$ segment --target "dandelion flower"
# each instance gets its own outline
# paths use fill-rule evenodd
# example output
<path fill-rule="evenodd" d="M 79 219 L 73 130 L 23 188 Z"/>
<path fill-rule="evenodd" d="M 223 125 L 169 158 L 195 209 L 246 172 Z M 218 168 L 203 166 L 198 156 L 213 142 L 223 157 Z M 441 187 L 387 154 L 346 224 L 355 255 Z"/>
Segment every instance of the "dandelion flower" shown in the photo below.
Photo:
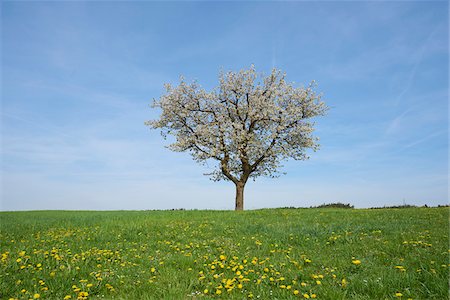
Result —
<path fill-rule="evenodd" d="M 346 287 L 347 283 L 348 283 L 346 279 L 344 279 L 346 278 L 342 279 L 341 284 L 343 287 Z"/>

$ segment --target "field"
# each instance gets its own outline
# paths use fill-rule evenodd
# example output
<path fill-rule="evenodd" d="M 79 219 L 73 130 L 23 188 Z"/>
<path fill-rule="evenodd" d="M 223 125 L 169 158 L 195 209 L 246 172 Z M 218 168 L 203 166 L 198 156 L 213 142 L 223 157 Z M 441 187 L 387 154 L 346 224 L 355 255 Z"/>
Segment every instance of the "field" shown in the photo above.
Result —
<path fill-rule="evenodd" d="M 357 209 L 272 209 L 240 212 L 228 211 L 125 211 L 103 212 L 71 211 L 0 212 L 1 226 L 0 299 L 203 299 L 212 298 L 247 299 L 448 299 L 449 261 L 449 208 L 408 208 L 367 210 Z"/>

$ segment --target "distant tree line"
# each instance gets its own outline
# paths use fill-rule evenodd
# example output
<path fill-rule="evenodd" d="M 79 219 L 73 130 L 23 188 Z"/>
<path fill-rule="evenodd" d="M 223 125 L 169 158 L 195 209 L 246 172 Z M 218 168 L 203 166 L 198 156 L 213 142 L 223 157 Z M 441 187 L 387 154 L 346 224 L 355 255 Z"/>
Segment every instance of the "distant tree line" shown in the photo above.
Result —
<path fill-rule="evenodd" d="M 426 204 L 422 206 L 419 206 L 407 204 L 404 204 L 400 205 L 389 206 L 375 207 L 371 207 L 367 209 L 395 209 L 416 208 L 420 208 L 418 207 L 427 208 L 437 207 L 439 208 L 446 207 L 450 207 L 450 205 L 448 204 L 433 206 L 429 206 Z M 347 203 L 336 202 L 334 203 L 323 204 L 316 206 L 310 206 L 309 208 L 334 208 L 350 209 L 354 209 L 354 205 Z M 163 209 L 161 210 L 180 211 L 186 211 L 184 210 L 196 211 L 200 209 L 197 209 L 173 208 L 169 209 Z M 309 209 L 307 208 L 309 207 L 297 207 L 289 206 L 291 207 L 287 207 L 271 208 L 274 209 Z M 147 210 L 150 211 L 159 211 L 162 209 L 154 209 L 152 210 Z"/>
<path fill-rule="evenodd" d="M 355 206 L 348 204 L 341 203 L 339 202 L 335 202 L 337 203 L 322 204 L 318 206 L 314 207 L 310 207 L 313 208 L 336 208 L 353 209 L 354 207 Z"/>
<path fill-rule="evenodd" d="M 354 209 L 354 205 L 352 205 L 348 203 L 334 202 L 336 203 L 331 203 L 323 204 L 316 206 L 311 206 L 308 208 L 337 208 L 350 209 Z M 397 209 L 412 208 L 416 208 L 420 207 L 425 208 L 433 207 L 434 206 L 429 206 L 426 204 L 422 206 L 419 206 L 407 204 L 403 204 L 401 205 L 385 206 L 375 207 L 371 207 L 368 209 Z M 282 207 L 279 209 L 304 209 L 307 207 L 296 207 L 290 206 L 292 207 Z M 444 205 L 439 205 L 435 207 L 450 207 L 449 203 Z"/>

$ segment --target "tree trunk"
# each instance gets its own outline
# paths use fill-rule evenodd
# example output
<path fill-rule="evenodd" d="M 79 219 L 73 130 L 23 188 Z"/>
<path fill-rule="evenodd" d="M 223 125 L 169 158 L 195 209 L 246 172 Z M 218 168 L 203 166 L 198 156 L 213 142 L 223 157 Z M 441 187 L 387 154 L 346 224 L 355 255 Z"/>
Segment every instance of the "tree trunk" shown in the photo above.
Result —
<path fill-rule="evenodd" d="M 238 211 L 243 210 L 244 192 L 245 183 L 239 182 L 237 183 L 236 184 L 236 195 L 235 210 Z"/>

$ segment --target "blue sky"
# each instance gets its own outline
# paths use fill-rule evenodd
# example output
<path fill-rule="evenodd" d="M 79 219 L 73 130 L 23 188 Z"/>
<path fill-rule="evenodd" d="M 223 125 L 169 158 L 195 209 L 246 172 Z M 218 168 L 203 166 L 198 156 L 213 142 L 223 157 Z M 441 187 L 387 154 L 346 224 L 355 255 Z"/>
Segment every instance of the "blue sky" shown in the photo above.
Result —
<path fill-rule="evenodd" d="M 2 22 L 1 171 L 1 210 L 66 209 L 234 209 L 234 185 L 229 182 L 213 182 L 203 175 L 209 169 L 193 162 L 187 153 L 170 153 L 159 133 L 144 126 L 144 121 L 157 118 L 159 112 L 148 108 L 151 101 L 162 94 L 164 82 L 177 83 L 180 75 L 197 80 L 207 89 L 216 86 L 218 70 L 238 70 L 254 64 L 258 71 L 269 72 L 273 66 L 286 72 L 288 80 L 302 86 L 315 79 L 324 100 L 331 108 L 328 115 L 317 120 L 316 134 L 321 140 L 321 149 L 307 161 L 286 161 L 284 170 L 287 174 L 277 179 L 261 178 L 246 185 L 244 208 L 307 206 L 340 201 L 362 207 L 403 204 L 434 205 L 448 203 L 448 46 L 448 5 L 447 1 L 351 2 L 16 2 L 2 1 Z"/>

